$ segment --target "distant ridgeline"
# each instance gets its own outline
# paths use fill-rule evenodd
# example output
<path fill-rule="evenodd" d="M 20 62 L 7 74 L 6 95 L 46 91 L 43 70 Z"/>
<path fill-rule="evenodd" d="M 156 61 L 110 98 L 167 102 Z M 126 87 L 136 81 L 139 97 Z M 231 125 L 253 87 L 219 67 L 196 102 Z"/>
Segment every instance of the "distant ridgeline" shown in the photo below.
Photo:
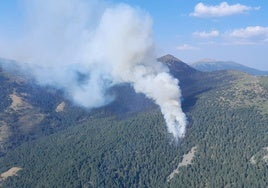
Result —
<path fill-rule="evenodd" d="M 192 64 L 191 65 L 191 66 L 200 71 L 208 72 L 222 70 L 235 70 L 240 71 L 253 75 L 261 76 L 264 75 L 268 75 L 268 71 L 263 71 L 248 67 L 238 63 L 236 63 L 232 61 L 220 61 L 208 59 L 203 59 L 205 60 L 201 60 Z"/>

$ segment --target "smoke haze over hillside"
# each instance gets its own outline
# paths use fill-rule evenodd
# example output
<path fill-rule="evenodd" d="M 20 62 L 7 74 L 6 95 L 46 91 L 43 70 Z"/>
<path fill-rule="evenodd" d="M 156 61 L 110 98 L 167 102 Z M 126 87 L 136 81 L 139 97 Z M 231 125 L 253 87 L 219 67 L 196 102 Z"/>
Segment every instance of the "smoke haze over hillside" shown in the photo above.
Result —
<path fill-rule="evenodd" d="M 173 134 L 175 139 L 185 136 L 186 119 L 185 114 L 182 112 L 180 100 L 181 94 L 178 84 L 178 80 L 174 79 L 168 72 L 167 68 L 156 60 L 154 49 L 154 43 L 152 37 L 152 21 L 148 14 L 141 10 L 133 8 L 125 4 L 110 4 L 98 1 L 53 0 L 39 1 L 28 0 L 24 2 L 26 17 L 23 24 L 25 28 L 18 39 L 14 40 L 5 39 L 6 48 L 2 52 L 5 58 L 15 59 L 20 62 L 24 62 L 23 66 L 28 67 L 38 83 L 42 85 L 50 85 L 64 90 L 69 97 L 77 104 L 88 108 L 92 108 L 102 106 L 112 101 L 113 97 L 106 93 L 108 89 L 117 84 L 126 83 L 130 83 L 138 93 L 143 93 L 149 98 L 159 105 L 167 124 L 168 131 Z"/>

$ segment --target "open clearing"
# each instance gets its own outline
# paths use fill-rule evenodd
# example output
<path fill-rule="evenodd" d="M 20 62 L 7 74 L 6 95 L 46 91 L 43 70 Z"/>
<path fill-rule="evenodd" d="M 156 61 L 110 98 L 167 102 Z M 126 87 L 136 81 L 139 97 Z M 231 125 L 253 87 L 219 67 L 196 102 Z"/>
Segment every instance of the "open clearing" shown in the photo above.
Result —
<path fill-rule="evenodd" d="M 6 180 L 8 177 L 17 176 L 17 173 L 21 170 L 23 169 L 19 167 L 13 167 L 11 168 L 7 171 L 1 174 L 0 178 L 0 182 Z"/>
<path fill-rule="evenodd" d="M 194 157 L 197 147 L 197 146 L 193 147 L 192 147 L 190 151 L 188 153 L 183 155 L 183 158 L 181 162 L 179 163 L 177 168 L 168 176 L 167 180 L 169 181 L 174 178 L 175 175 L 179 173 L 179 168 L 183 166 L 186 166 L 192 164 L 192 161 Z"/>
<path fill-rule="evenodd" d="M 258 163 L 263 161 L 264 163 L 268 163 L 268 147 L 264 147 L 264 148 L 251 157 L 250 162 L 250 163 L 254 165 L 258 164 Z"/>
<path fill-rule="evenodd" d="M 56 112 L 60 112 L 64 111 L 65 106 L 65 102 L 61 102 L 56 108 L 55 110 Z"/>
<path fill-rule="evenodd" d="M 10 94 L 10 98 L 12 99 L 12 104 L 10 106 L 11 109 L 15 110 L 15 111 L 19 109 L 19 107 L 23 105 L 23 101 L 22 98 L 17 95 L 15 94 L 17 93 L 12 93 L 14 94 Z"/>

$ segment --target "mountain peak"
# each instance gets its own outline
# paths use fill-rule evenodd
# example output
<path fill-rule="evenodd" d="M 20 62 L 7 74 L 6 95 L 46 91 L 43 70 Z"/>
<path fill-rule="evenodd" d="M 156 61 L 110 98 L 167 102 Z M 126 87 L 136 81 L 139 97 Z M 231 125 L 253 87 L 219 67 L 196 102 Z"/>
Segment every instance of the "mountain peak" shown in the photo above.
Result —
<path fill-rule="evenodd" d="M 190 75 L 188 74 L 191 73 L 197 72 L 196 70 L 185 63 L 179 59 L 173 56 L 174 55 L 167 54 L 157 59 L 158 61 L 163 63 L 167 65 L 171 73 L 175 76 L 176 76 L 181 79 L 182 78 L 186 75 Z"/>
<path fill-rule="evenodd" d="M 179 59 L 170 54 L 168 54 L 163 56 L 159 58 L 158 57 L 158 61 L 167 63 L 170 62 L 179 62 L 184 63 Z"/>

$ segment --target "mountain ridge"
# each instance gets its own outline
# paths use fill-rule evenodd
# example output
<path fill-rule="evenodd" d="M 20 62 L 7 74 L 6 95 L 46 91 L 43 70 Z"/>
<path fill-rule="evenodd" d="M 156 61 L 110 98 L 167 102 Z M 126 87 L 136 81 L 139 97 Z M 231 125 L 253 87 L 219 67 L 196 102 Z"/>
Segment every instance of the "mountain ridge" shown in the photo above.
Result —
<path fill-rule="evenodd" d="M 192 67 L 200 71 L 207 72 L 222 70 L 235 70 L 240 71 L 253 75 L 261 76 L 266 75 L 268 75 L 268 71 L 264 71 L 249 67 L 238 63 L 233 61 L 224 61 L 209 59 L 204 59 L 190 64 Z"/>

